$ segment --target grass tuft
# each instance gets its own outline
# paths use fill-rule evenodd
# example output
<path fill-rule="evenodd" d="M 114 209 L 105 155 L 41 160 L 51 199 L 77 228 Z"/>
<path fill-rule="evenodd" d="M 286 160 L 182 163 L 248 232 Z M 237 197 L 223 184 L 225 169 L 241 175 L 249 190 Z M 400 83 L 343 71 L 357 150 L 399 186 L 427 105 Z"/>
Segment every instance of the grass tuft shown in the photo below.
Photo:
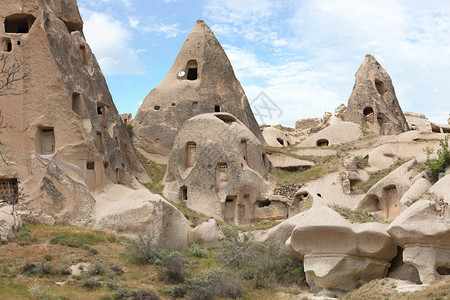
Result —
<path fill-rule="evenodd" d="M 367 212 L 363 210 L 353 210 L 349 208 L 335 204 L 330 206 L 330 207 L 341 215 L 345 218 L 355 223 L 379 222 L 380 220 L 377 219 L 372 216 Z"/>
<path fill-rule="evenodd" d="M 153 161 L 149 160 L 143 155 L 137 151 L 137 155 L 140 162 L 142 164 L 148 175 L 153 181 L 152 183 L 144 184 L 152 193 L 162 195 L 163 190 L 164 186 L 162 183 L 163 178 L 164 178 L 167 167 L 167 165 L 163 164 L 159 164 Z"/>

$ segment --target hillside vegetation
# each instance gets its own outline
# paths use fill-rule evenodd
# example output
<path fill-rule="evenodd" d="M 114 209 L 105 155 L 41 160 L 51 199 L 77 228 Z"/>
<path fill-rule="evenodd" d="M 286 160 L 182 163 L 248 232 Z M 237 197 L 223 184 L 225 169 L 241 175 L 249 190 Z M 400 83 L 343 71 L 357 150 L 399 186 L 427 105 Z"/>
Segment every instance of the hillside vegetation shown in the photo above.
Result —
<path fill-rule="evenodd" d="M 207 250 L 195 244 L 185 251 L 164 251 L 153 247 L 150 242 L 152 237 L 142 237 L 136 240 L 132 240 L 94 229 L 63 225 L 56 226 L 30 225 L 21 229 L 16 238 L 0 245 L 0 295 L 5 299 L 171 299 L 183 296 L 188 299 L 210 299 L 214 297 L 253 299 L 276 299 L 279 291 L 288 290 L 295 294 L 300 292 L 304 277 L 301 261 L 293 258 L 285 251 L 283 245 L 274 243 L 258 243 L 253 241 L 250 234 L 241 236 L 234 227 L 224 227 L 230 243 L 227 247 Z"/>

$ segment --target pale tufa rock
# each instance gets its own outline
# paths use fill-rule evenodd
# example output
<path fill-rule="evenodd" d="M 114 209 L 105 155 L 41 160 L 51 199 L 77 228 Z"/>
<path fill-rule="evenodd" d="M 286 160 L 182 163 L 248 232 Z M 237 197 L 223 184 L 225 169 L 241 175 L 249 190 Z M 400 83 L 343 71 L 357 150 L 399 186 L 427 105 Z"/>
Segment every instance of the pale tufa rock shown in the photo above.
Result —
<path fill-rule="evenodd" d="M 285 244 L 292 255 L 304 261 L 304 266 L 307 282 L 314 293 L 323 289 L 341 291 L 349 291 L 358 287 L 358 282 L 371 280 L 384 277 L 387 273 L 392 258 L 396 256 L 397 247 L 392 238 L 387 234 L 385 229 L 387 225 L 378 223 L 353 224 L 328 206 L 323 206 L 316 209 L 312 209 L 300 215 L 295 217 L 298 221 L 295 228 Z"/>
<path fill-rule="evenodd" d="M 359 124 L 363 124 L 373 131 L 383 135 L 388 135 L 397 134 L 409 130 L 407 122 L 397 99 L 391 79 L 387 73 L 372 55 L 367 54 L 363 62 L 355 75 L 355 82 L 352 93 L 349 98 L 344 120 Z"/>
<path fill-rule="evenodd" d="M 182 47 L 172 67 L 162 82 L 147 95 L 137 113 L 133 122 L 134 138 L 136 147 L 150 153 L 169 155 L 178 131 L 187 120 L 199 114 L 219 112 L 227 112 L 232 114 L 247 126 L 260 141 L 264 143 L 259 127 L 255 119 L 244 91 L 236 77 L 230 62 L 225 52 L 213 33 L 203 20 L 198 20 Z"/>

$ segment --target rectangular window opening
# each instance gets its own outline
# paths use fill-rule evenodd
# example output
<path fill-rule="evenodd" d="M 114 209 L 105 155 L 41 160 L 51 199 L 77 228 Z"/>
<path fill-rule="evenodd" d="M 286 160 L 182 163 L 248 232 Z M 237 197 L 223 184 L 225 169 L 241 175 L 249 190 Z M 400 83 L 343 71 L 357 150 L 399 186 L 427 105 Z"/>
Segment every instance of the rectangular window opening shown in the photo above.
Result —
<path fill-rule="evenodd" d="M 84 45 L 80 45 L 80 50 L 81 58 L 83 65 L 87 65 L 87 57 L 86 46 Z"/>
<path fill-rule="evenodd" d="M 39 154 L 46 155 L 53 154 L 55 151 L 55 139 L 54 128 L 52 127 L 39 127 L 38 130 L 36 142 L 36 150 Z"/>
<path fill-rule="evenodd" d="M 86 164 L 87 171 L 88 170 L 94 170 L 95 166 L 95 162 L 91 161 L 87 161 Z"/>
<path fill-rule="evenodd" d="M 19 192 L 18 189 L 18 183 L 17 178 L 6 179 L 2 178 L 1 180 L 0 178 L 0 200 L 1 200 L 10 204 L 14 205 L 18 203 Z"/>

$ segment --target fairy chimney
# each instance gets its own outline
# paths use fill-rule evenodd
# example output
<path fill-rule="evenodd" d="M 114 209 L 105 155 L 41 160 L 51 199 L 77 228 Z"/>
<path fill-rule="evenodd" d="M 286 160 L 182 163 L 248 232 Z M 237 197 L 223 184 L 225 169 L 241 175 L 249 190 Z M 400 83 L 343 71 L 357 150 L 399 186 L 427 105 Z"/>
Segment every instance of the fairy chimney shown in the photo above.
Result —
<path fill-rule="evenodd" d="M 373 56 L 368 54 L 355 75 L 355 82 L 352 93 L 349 98 L 344 120 L 353 122 L 359 124 L 364 124 L 372 131 L 385 135 L 397 134 L 409 130 L 407 122 L 397 99 L 391 79 L 388 74 Z"/>
<path fill-rule="evenodd" d="M 0 162 L 0 195 L 4 198 L 13 192 L 20 208 L 32 211 L 40 211 L 57 222 L 67 222 L 75 224 L 87 224 L 91 222 L 95 201 L 91 193 L 103 191 L 108 182 L 129 183 L 133 174 L 145 181 L 150 180 L 138 161 L 129 136 L 117 111 L 100 68 L 86 41 L 82 30 L 83 23 L 75 0 L 30 0 L 26 1 L 2 0 L 0 6 L 0 37 L 3 62 L 8 66 L 18 65 L 16 78 L 21 78 L 2 91 L 0 98 L 2 130 L 0 151 L 2 158 Z"/>
<path fill-rule="evenodd" d="M 247 126 L 260 141 L 264 141 L 258 125 L 255 119 L 244 91 L 236 77 L 229 60 L 222 47 L 211 30 L 203 21 L 199 20 L 187 38 L 172 67 L 162 82 L 148 94 L 140 108 L 133 122 L 134 140 L 136 147 L 144 150 L 149 153 L 169 155 L 177 133 L 185 121 L 197 115 L 205 113 L 224 112 L 230 113 L 235 116 Z"/>

